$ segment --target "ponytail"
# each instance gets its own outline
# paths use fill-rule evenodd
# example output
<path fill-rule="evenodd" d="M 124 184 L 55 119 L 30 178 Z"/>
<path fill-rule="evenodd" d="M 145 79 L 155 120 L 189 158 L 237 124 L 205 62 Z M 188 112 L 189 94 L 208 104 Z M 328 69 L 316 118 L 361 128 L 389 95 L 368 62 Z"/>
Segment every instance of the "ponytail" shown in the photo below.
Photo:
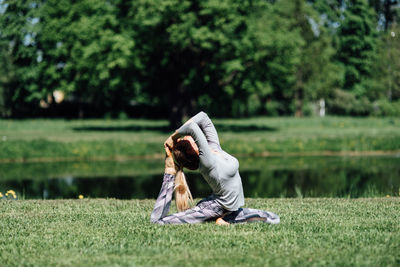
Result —
<path fill-rule="evenodd" d="M 182 167 L 180 167 L 176 173 L 174 191 L 175 189 L 175 200 L 178 211 L 184 211 L 190 208 L 191 204 L 192 204 L 193 200 L 191 193 L 187 184 L 185 176 Z"/>

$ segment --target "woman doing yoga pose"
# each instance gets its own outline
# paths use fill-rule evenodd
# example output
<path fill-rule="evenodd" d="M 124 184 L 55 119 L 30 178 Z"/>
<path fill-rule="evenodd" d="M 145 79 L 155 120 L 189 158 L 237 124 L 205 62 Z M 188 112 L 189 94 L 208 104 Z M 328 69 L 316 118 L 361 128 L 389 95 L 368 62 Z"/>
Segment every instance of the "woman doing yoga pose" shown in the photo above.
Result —
<path fill-rule="evenodd" d="M 199 223 L 212 220 L 216 220 L 218 224 L 241 223 L 255 221 L 261 221 L 266 223 L 275 224 L 280 222 L 279 216 L 271 212 L 247 208 L 241 208 L 244 204 L 244 198 L 241 178 L 239 174 L 239 163 L 236 158 L 223 151 L 220 145 L 216 129 L 206 113 L 200 112 L 189 120 L 167 139 L 164 144 L 166 152 L 165 169 L 162 186 L 150 219 L 152 223 L 165 224 Z M 194 170 L 198 169 L 213 191 L 212 195 L 200 201 L 195 207 L 191 208 L 189 204 L 192 198 L 183 173 L 183 167 Z M 174 189 L 178 213 L 168 215 Z"/>

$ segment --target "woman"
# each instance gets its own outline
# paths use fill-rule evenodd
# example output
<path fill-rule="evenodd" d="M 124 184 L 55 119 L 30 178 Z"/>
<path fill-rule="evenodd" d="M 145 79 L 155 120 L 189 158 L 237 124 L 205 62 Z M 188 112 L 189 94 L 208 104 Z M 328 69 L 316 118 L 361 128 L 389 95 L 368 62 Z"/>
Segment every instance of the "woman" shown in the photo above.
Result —
<path fill-rule="evenodd" d="M 244 205 L 244 198 L 242 184 L 238 169 L 239 161 L 221 149 L 216 129 L 206 113 L 200 112 L 189 120 L 164 142 L 166 153 L 164 178 L 161 189 L 151 216 L 151 222 L 159 224 L 170 224 L 199 223 L 216 219 L 217 224 L 240 223 L 254 221 L 260 221 L 276 225 L 280 220 L 276 213 L 240 207 Z M 198 169 L 212 189 L 213 194 L 202 200 L 193 208 L 189 208 L 189 202 L 192 198 L 183 173 L 183 167 L 193 170 Z M 180 212 L 167 216 L 169 209 L 174 189 L 177 207 Z"/>

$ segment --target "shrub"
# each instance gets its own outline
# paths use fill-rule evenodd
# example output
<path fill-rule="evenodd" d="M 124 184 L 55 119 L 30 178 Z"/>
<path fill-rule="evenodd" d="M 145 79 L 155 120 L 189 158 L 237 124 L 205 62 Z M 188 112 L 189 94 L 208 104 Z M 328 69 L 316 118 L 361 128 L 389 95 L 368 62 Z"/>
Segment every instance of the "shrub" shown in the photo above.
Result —
<path fill-rule="evenodd" d="M 390 102 L 386 99 L 380 99 L 374 103 L 374 113 L 372 114 L 379 116 L 400 116 L 400 100 L 394 102 Z"/>
<path fill-rule="evenodd" d="M 371 114 L 373 109 L 371 102 L 366 97 L 362 97 L 358 98 L 351 93 L 344 90 L 336 89 L 334 95 L 331 99 L 327 99 L 327 107 L 330 114 L 344 115 L 359 116 L 366 116 Z"/>

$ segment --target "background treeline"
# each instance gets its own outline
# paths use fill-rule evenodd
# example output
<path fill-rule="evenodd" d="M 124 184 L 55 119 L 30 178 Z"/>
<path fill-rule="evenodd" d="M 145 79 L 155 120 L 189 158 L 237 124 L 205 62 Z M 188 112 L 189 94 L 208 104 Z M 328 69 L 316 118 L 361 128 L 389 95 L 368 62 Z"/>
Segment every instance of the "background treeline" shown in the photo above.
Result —
<path fill-rule="evenodd" d="M 3 117 L 59 116 L 70 117 L 113 117 L 140 116 L 169 118 L 171 125 L 176 125 L 183 117 L 203 108 L 214 116 L 237 117 L 256 115 L 309 115 L 316 112 L 321 99 L 325 101 L 328 114 L 353 115 L 400 115 L 400 1 L 396 0 L 200 0 L 185 1 L 171 0 L 0 0 L 0 112 Z"/>

